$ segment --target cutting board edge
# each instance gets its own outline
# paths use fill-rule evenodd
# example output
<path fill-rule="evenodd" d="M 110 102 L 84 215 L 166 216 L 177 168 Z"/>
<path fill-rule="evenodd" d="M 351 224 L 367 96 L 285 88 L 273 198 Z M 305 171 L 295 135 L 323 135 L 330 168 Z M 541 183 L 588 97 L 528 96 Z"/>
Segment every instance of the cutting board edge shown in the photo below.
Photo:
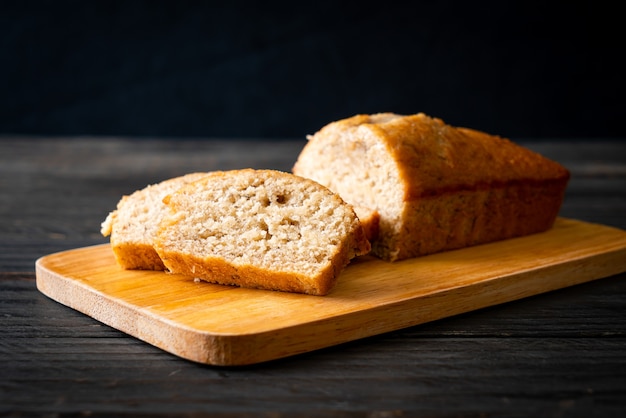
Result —
<path fill-rule="evenodd" d="M 36 285 L 38 290 L 47 297 L 65 306 L 90 317 L 102 323 L 177 356 L 192 361 L 205 364 L 219 365 L 225 362 L 211 354 L 215 347 L 224 346 L 222 339 L 228 339 L 236 335 L 212 333 L 191 328 L 177 323 L 162 317 L 157 317 L 145 309 L 133 309 L 133 305 L 119 298 L 109 298 L 97 289 L 59 274 L 47 268 L 44 264 L 47 255 L 36 260 Z M 113 311 L 114 308 L 120 310 L 118 315 L 104 314 Z M 167 334 L 167 338 L 157 339 L 153 336 Z M 59 253 L 66 253 L 74 250 L 67 250 Z M 159 332 L 149 332 L 157 328 Z"/>

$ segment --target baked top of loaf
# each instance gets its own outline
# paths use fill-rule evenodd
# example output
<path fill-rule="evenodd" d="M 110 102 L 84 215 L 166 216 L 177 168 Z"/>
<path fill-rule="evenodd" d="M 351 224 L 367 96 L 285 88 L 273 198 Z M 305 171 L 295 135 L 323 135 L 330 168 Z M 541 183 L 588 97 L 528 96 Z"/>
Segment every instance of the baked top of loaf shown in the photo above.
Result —
<path fill-rule="evenodd" d="M 322 295 L 327 294 L 335 284 L 338 274 L 353 257 L 369 252 L 370 244 L 352 207 L 327 188 L 309 179 L 273 170 L 238 170 L 213 172 L 167 196 L 164 200 L 169 209 L 169 215 L 162 221 L 156 242 L 157 251 L 169 271 L 199 278 L 213 283 Z"/>
<path fill-rule="evenodd" d="M 569 173 L 563 166 L 505 138 L 466 128 L 459 128 L 446 124 L 441 120 L 421 113 L 413 115 L 400 115 L 392 113 L 381 113 L 370 115 L 358 115 L 328 124 L 310 138 L 307 147 L 315 148 L 315 141 L 321 147 L 330 143 L 337 144 L 334 153 L 354 154 L 356 148 L 382 148 L 375 153 L 381 157 L 388 155 L 389 159 L 382 159 L 381 164 L 389 164 L 388 172 L 398 171 L 399 178 L 389 178 L 403 186 L 404 198 L 408 200 L 430 195 L 483 187 L 492 187 L 513 181 L 530 181 L 569 178 Z M 310 156 L 303 153 L 304 157 L 297 160 L 293 173 L 309 176 L 315 171 L 325 170 L 310 167 Z M 323 149 L 319 149 L 320 165 L 324 165 Z M 322 184 L 331 183 L 330 179 L 325 178 Z"/>
<path fill-rule="evenodd" d="M 186 184 L 202 177 L 207 173 L 197 172 L 169 179 L 156 184 L 152 184 L 145 187 L 121 198 L 114 211 L 110 212 L 101 226 L 101 232 L 103 236 L 111 236 L 110 242 L 117 261 L 124 269 L 164 270 L 164 266 L 153 246 L 159 224 L 165 215 L 167 208 L 162 200 L 166 196 Z"/>
<path fill-rule="evenodd" d="M 404 115 L 382 113 L 370 115 L 359 115 L 330 123 L 311 136 L 292 167 L 295 174 L 313 179 L 328 187 L 356 207 L 371 208 L 379 214 L 378 233 L 372 242 L 372 252 L 381 258 L 392 261 L 539 232 L 550 227 L 558 213 L 570 172 L 560 164 L 504 138 L 470 129 L 454 127 L 424 114 Z"/>

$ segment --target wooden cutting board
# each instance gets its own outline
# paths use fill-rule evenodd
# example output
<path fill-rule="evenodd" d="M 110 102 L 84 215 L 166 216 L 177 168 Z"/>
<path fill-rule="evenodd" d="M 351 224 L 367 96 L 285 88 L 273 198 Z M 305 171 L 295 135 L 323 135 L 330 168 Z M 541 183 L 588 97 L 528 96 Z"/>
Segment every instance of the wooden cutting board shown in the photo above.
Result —
<path fill-rule="evenodd" d="M 191 278 L 159 272 L 126 271 L 117 266 L 109 244 L 76 249 L 45 256 L 36 261 L 37 288 L 45 295 L 104 323 L 183 358 L 213 365 L 246 365 L 284 357 L 435 320 L 617 274 L 626 271 L 626 231 L 601 225 L 560 218 L 550 232 L 392 263 L 365 256 L 352 262 L 340 276 L 337 286 L 326 296 L 313 296 L 224 286 L 195 281 Z"/>

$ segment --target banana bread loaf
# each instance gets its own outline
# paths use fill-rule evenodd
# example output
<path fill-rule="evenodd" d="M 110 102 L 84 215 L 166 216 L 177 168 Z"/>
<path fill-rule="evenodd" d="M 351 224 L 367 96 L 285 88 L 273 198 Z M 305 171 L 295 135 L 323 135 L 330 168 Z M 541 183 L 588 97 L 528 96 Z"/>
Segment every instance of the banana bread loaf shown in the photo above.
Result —
<path fill-rule="evenodd" d="M 406 116 L 389 113 L 360 115 L 328 124 L 308 139 L 293 168 L 293 173 L 310 178 L 330 188 L 355 207 L 370 207 L 380 215 L 378 235 L 372 242 L 372 253 L 385 260 L 393 261 L 545 231 L 553 225 L 561 206 L 570 172 L 561 165 L 507 139 L 470 129 L 450 126 L 439 119 L 420 114 Z"/>

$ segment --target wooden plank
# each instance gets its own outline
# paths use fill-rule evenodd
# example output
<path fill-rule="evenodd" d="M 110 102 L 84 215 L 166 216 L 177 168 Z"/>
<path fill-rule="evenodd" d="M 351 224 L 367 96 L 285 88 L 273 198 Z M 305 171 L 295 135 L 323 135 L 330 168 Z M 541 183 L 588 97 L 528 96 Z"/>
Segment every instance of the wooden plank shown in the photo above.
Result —
<path fill-rule="evenodd" d="M 256 411 L 256 416 L 288 417 L 299 416 L 295 411 L 310 411 L 309 417 L 325 415 L 316 409 L 321 406 L 350 411 L 405 411 L 403 414 L 433 416 L 432 411 L 465 417 L 472 410 L 487 416 L 531 416 L 541 409 L 545 416 L 567 415 L 615 417 L 623 415 L 626 389 L 623 384 L 626 378 L 626 316 L 626 273 L 511 303 L 307 354 L 247 367 L 198 367 L 106 326 L 95 324 L 90 318 L 45 299 L 35 288 L 35 272 L 19 276 L 0 273 L 0 366 L 5 410 L 29 415 L 89 411 L 93 416 L 118 414 L 183 416 L 191 410 L 207 412 L 212 416 L 246 416 L 247 411 Z M 361 412 L 345 412 L 345 417 L 363 417 Z"/>
<path fill-rule="evenodd" d="M 119 268 L 108 245 L 91 246 L 49 255 L 36 260 L 37 289 L 51 298 L 111 326 L 181 357 L 197 362 L 219 365 L 238 365 L 251 364 L 293 355 L 458 314 L 617 274 L 626 270 L 626 232 L 612 227 L 560 218 L 550 232 L 393 263 L 365 257 L 354 262 L 343 272 L 335 289 L 324 297 L 230 287 L 195 281 L 191 278 L 159 272 L 126 271 Z"/>

